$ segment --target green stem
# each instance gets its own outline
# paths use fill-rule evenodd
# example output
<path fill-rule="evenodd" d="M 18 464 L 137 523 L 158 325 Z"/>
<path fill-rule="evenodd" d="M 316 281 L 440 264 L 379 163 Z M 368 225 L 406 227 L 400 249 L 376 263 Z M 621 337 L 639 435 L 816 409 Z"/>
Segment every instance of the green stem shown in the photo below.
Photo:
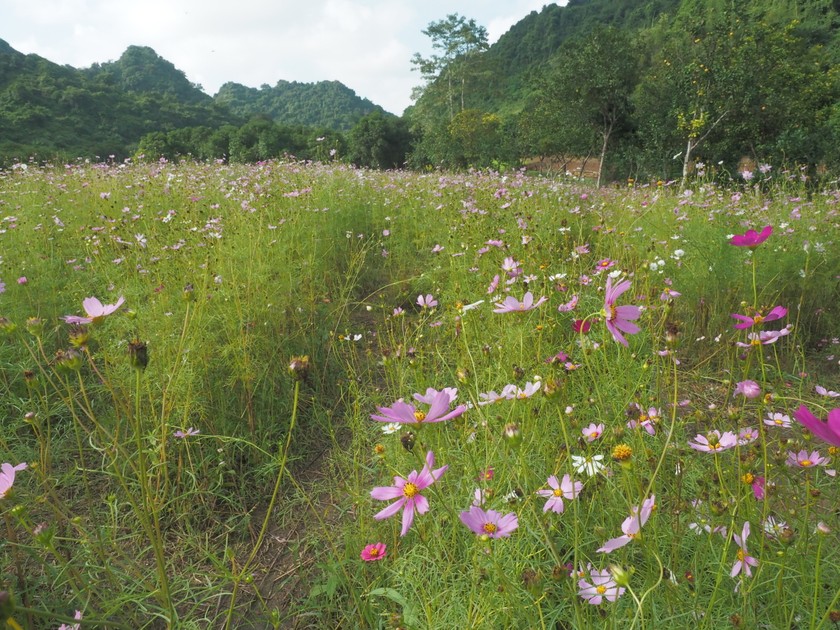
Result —
<path fill-rule="evenodd" d="M 295 380 L 292 414 L 285 444 L 278 452 L 279 469 L 269 504 L 259 534 L 250 554 L 239 572 L 234 578 L 234 586 L 229 605 L 224 628 L 230 628 L 238 591 L 243 579 L 250 568 L 255 557 L 262 545 L 277 498 L 285 470 L 292 436 L 296 421 L 298 407 L 300 384 L 300 380 Z"/>

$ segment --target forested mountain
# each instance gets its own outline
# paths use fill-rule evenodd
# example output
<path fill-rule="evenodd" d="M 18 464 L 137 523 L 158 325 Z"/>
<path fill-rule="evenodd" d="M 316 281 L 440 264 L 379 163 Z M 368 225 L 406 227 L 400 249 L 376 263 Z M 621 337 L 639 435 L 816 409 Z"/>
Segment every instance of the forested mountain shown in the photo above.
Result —
<path fill-rule="evenodd" d="M 279 82 L 275 88 L 251 89 L 231 83 L 225 85 L 215 99 L 190 82 L 182 71 L 147 47 L 131 46 L 116 60 L 81 69 L 56 64 L 37 55 L 24 55 L 0 39 L 0 162 L 37 156 L 43 158 L 105 157 L 113 154 L 120 158 L 133 154 L 144 136 L 200 128 L 202 138 L 225 127 L 224 137 L 230 137 L 254 115 L 268 115 L 278 124 L 296 128 L 286 133 L 297 137 L 294 147 L 306 146 L 308 132 L 300 130 L 300 126 L 311 126 L 321 138 L 331 130 L 347 130 L 366 114 L 381 109 L 338 82 L 324 82 L 313 84 Z M 227 142 L 216 142 L 214 146 L 227 152 Z"/>
<path fill-rule="evenodd" d="M 246 117 L 256 114 L 266 114 L 278 123 L 294 125 L 323 126 L 338 130 L 348 130 L 364 116 L 374 111 L 383 111 L 381 107 L 375 105 L 370 101 L 357 96 L 355 92 L 338 81 L 324 81 L 313 83 L 290 82 L 281 80 L 273 87 L 265 85 L 258 89 L 231 82 L 225 83 L 214 97 L 216 102 L 227 107 L 235 114 Z"/>

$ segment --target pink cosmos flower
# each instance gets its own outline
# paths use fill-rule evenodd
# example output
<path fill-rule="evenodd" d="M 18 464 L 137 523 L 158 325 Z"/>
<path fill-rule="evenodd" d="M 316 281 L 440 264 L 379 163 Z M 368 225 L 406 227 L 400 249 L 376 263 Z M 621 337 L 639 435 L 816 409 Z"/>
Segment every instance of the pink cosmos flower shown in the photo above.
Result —
<path fill-rule="evenodd" d="M 780 305 L 771 309 L 764 317 L 759 313 L 751 317 L 749 316 L 732 313 L 731 317 L 742 323 L 735 324 L 733 328 L 740 329 L 747 329 L 753 326 L 760 325 L 765 322 L 774 321 L 782 318 L 787 315 L 788 309 Z"/>
<path fill-rule="evenodd" d="M 707 435 L 700 434 L 696 435 L 693 442 L 689 440 L 688 445 L 695 450 L 703 452 L 718 452 L 726 450 L 733 447 L 737 444 L 738 440 L 734 433 L 727 431 L 722 434 L 717 430 L 711 430 Z"/>
<path fill-rule="evenodd" d="M 377 542 L 379 543 L 369 544 L 365 546 L 360 555 L 362 560 L 366 562 L 372 562 L 382 560 L 386 555 L 386 551 L 387 547 L 385 543 Z"/>
<path fill-rule="evenodd" d="M 187 431 L 181 430 L 176 430 L 173 434 L 174 437 L 180 439 L 186 439 L 187 437 L 191 437 L 200 434 L 200 430 L 190 427 L 185 430 Z"/>
<path fill-rule="evenodd" d="M 370 493 L 372 498 L 379 500 L 398 499 L 373 517 L 378 521 L 394 515 L 403 509 L 401 536 L 405 535 L 413 522 L 415 512 L 423 514 L 429 511 L 429 502 L 420 492 L 431 485 L 447 471 L 449 465 L 433 470 L 434 462 L 434 452 L 428 451 L 426 458 L 426 464 L 420 473 L 415 470 L 410 473 L 406 479 L 398 476 L 394 476 L 394 485 L 386 487 L 376 487 Z"/>
<path fill-rule="evenodd" d="M 71 625 L 63 624 L 60 625 L 57 630 L 80 630 L 81 624 L 76 623 Z M 81 621 L 83 618 L 82 612 L 76 609 L 74 616 L 74 620 Z"/>
<path fill-rule="evenodd" d="M 737 383 L 734 391 L 734 395 L 742 394 L 749 399 L 757 398 L 761 393 L 761 389 L 757 382 L 750 380 L 746 380 Z"/>
<path fill-rule="evenodd" d="M 759 435 L 757 429 L 749 427 L 751 428 L 744 428 L 739 431 L 737 441 L 739 445 L 743 446 L 753 442 L 758 439 Z"/>
<path fill-rule="evenodd" d="M 588 320 L 576 320 L 572 323 L 572 327 L 575 333 L 584 334 L 588 333 L 590 329 L 592 324 L 592 320 L 586 319 Z"/>
<path fill-rule="evenodd" d="M 422 308 L 432 308 L 438 306 L 438 301 L 430 294 L 424 295 L 420 294 L 417 299 L 417 304 Z"/>
<path fill-rule="evenodd" d="M 736 346 L 746 348 L 763 345 L 769 345 L 777 342 L 782 337 L 789 335 L 791 330 L 791 325 L 777 331 L 768 331 L 752 332 L 748 333 L 748 337 L 749 343 L 740 342 L 736 342 Z"/>
<path fill-rule="evenodd" d="M 536 491 L 537 495 L 548 498 L 544 506 L 544 513 L 550 510 L 556 513 L 563 513 L 564 509 L 563 499 L 575 499 L 582 489 L 583 485 L 581 481 L 572 481 L 569 474 L 565 474 L 561 482 L 559 484 L 556 476 L 552 475 L 547 479 L 547 483 L 551 489 L 544 489 Z"/>
<path fill-rule="evenodd" d="M 113 313 L 119 309 L 125 301 L 124 297 L 120 296 L 117 302 L 112 305 L 103 305 L 100 300 L 94 297 L 89 297 L 83 300 L 83 307 L 86 313 L 86 317 L 72 315 L 64 316 L 64 321 L 71 324 L 89 324 L 100 321 L 105 317 Z"/>
<path fill-rule="evenodd" d="M 625 280 L 613 287 L 612 278 L 608 277 L 605 290 L 605 297 L 604 312 L 606 325 L 615 340 L 628 347 L 628 342 L 621 333 L 634 334 L 639 332 L 640 328 L 629 320 L 637 320 L 641 314 L 641 309 L 637 306 L 626 305 L 616 307 L 615 303 L 618 297 L 628 290 L 632 284 L 629 280 Z"/>
<path fill-rule="evenodd" d="M 430 405 L 427 413 L 401 400 L 397 401 L 390 407 L 377 407 L 378 412 L 383 415 L 370 414 L 371 419 L 382 422 L 390 423 L 415 424 L 442 422 L 459 416 L 467 410 L 466 405 L 460 405 L 449 412 L 449 406 L 453 399 L 447 389 L 452 390 L 452 388 L 447 388 L 436 393 L 431 397 L 428 389 L 426 395 L 418 398 L 419 394 L 415 394 L 416 399 Z"/>
<path fill-rule="evenodd" d="M 791 467 L 807 468 L 817 466 L 823 466 L 829 462 L 828 458 L 824 458 L 815 450 L 809 453 L 807 450 L 801 450 L 797 453 L 792 451 L 788 451 L 787 456 L 786 464 Z"/>
<path fill-rule="evenodd" d="M 618 586 L 608 569 L 602 570 L 591 570 L 590 575 L 591 583 L 584 579 L 580 579 L 578 584 L 579 588 L 579 596 L 592 605 L 600 605 L 604 599 L 614 602 L 625 592 L 625 588 Z"/>
<path fill-rule="evenodd" d="M 801 405 L 798 409 L 793 412 L 793 417 L 812 433 L 824 441 L 832 445 L 840 447 L 840 408 L 836 408 L 828 412 L 827 422 L 822 421 L 810 412 L 805 405 Z"/>
<path fill-rule="evenodd" d="M 750 229 L 744 235 L 736 235 L 731 238 L 729 243 L 736 246 L 740 246 L 754 248 L 768 239 L 772 233 L 773 229 L 771 225 L 766 225 L 759 234 L 754 230 Z"/>
<path fill-rule="evenodd" d="M 668 287 L 665 287 L 660 295 L 660 301 L 669 301 L 676 298 L 681 296 L 681 293 Z"/>
<path fill-rule="evenodd" d="M 597 439 L 602 435 L 604 428 L 604 424 L 598 424 L 590 423 L 590 425 L 582 430 L 582 434 L 586 441 L 591 443 Z"/>
<path fill-rule="evenodd" d="M 786 414 L 776 412 L 766 414 L 768 415 L 764 420 L 764 425 L 784 428 L 789 428 L 791 425 L 790 417 Z"/>
<path fill-rule="evenodd" d="M 600 548 L 596 551 L 603 553 L 609 553 L 614 550 L 624 546 L 640 536 L 640 531 L 655 508 L 655 495 L 652 495 L 644 501 L 641 507 L 637 506 L 632 506 L 630 516 L 623 521 L 622 526 L 623 535 L 609 540 Z"/>
<path fill-rule="evenodd" d="M 487 294 L 490 295 L 494 293 L 498 287 L 500 279 L 500 275 L 496 274 L 487 289 Z"/>
<path fill-rule="evenodd" d="M 435 399 L 440 393 L 437 389 L 431 388 L 427 388 L 426 393 L 422 395 L 417 393 L 413 394 L 413 398 L 419 402 L 424 403 L 429 405 L 433 404 Z M 457 388 L 449 387 L 445 387 L 441 391 L 446 393 L 449 397 L 449 403 L 454 402 L 457 398 L 458 392 Z"/>
<path fill-rule="evenodd" d="M 743 526 L 741 535 L 733 534 L 733 538 L 738 546 L 737 559 L 731 571 L 731 577 L 735 577 L 741 573 L 745 573 L 747 577 L 752 577 L 751 567 L 757 566 L 758 560 L 748 555 L 746 544 L 747 539 L 750 533 L 750 526 L 749 522 L 745 522 Z"/>
<path fill-rule="evenodd" d="M 509 537 L 514 530 L 518 528 L 518 519 L 516 514 L 512 512 L 505 515 L 493 510 L 484 510 L 477 506 L 473 505 L 469 511 L 461 512 L 459 516 L 461 521 L 471 530 L 480 536 L 486 536 L 489 538 L 494 538 Z"/>
<path fill-rule="evenodd" d="M 521 302 L 512 296 L 506 297 L 504 301 L 495 303 L 496 308 L 493 310 L 496 313 L 523 312 L 535 309 L 547 301 L 547 297 L 542 296 L 535 303 L 532 293 L 529 291 L 525 293 Z"/>
<path fill-rule="evenodd" d="M 820 385 L 816 385 L 815 388 L 816 393 L 822 396 L 833 397 L 840 397 L 840 393 L 834 391 L 828 390 L 824 387 Z"/>
<path fill-rule="evenodd" d="M 573 310 L 577 305 L 579 300 L 578 295 L 573 295 L 570 301 L 562 305 L 558 306 L 558 312 L 569 312 Z"/>
<path fill-rule="evenodd" d="M 0 467 L 0 499 L 5 498 L 7 494 L 13 486 L 15 480 L 16 472 L 23 470 L 27 468 L 27 464 L 25 462 L 14 466 L 8 463 L 3 463 Z"/>

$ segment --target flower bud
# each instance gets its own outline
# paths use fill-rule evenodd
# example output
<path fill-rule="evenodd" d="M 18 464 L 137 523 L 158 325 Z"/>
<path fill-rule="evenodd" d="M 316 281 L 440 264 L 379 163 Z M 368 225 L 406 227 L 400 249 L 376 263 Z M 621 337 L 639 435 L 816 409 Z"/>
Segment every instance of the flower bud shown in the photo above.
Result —
<path fill-rule="evenodd" d="M 308 355 L 303 355 L 301 356 L 293 356 L 289 363 L 288 370 L 291 376 L 296 380 L 305 380 L 308 376 L 310 368 L 310 360 Z"/>
<path fill-rule="evenodd" d="M 507 423 L 504 428 L 504 437 L 508 442 L 511 447 L 516 448 L 521 444 L 522 438 L 519 427 L 516 423 Z"/>
<path fill-rule="evenodd" d="M 5 317 L 0 317 L 0 332 L 7 334 L 12 334 L 16 330 L 17 326 L 12 321 Z"/>
<path fill-rule="evenodd" d="M 412 451 L 414 447 L 416 438 L 415 434 L 410 431 L 401 436 L 400 441 L 404 448 L 408 451 Z"/>
<path fill-rule="evenodd" d="M 26 321 L 25 325 L 28 332 L 32 335 L 39 338 L 42 334 L 44 329 L 44 323 L 43 319 L 35 317 L 29 317 Z"/>
<path fill-rule="evenodd" d="M 86 347 L 89 339 L 89 332 L 86 326 L 80 324 L 76 324 L 71 326 L 68 336 L 71 345 L 76 348 Z"/>
<path fill-rule="evenodd" d="M 146 343 L 136 338 L 129 342 L 128 347 L 129 360 L 132 367 L 139 370 L 145 370 L 148 364 L 148 352 Z"/>
<path fill-rule="evenodd" d="M 76 372 L 81 369 L 82 361 L 82 356 L 79 351 L 73 348 L 65 350 L 60 350 L 56 351 L 54 360 L 56 368 L 61 371 L 68 372 Z"/>
<path fill-rule="evenodd" d="M 634 570 L 633 570 L 632 566 L 628 571 L 619 565 L 611 564 L 609 570 L 616 584 L 621 587 L 625 587 L 629 586 L 630 578 Z"/>

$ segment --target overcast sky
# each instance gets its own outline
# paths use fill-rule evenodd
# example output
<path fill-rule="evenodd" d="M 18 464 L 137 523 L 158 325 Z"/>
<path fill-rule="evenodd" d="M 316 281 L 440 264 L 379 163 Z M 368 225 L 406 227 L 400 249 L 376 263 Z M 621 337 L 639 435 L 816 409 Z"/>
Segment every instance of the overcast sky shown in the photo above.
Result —
<path fill-rule="evenodd" d="M 114 60 L 131 44 L 149 46 L 213 95 L 226 80 L 254 87 L 283 80 L 309 82 L 337 79 L 362 96 L 398 115 L 411 103 L 411 89 L 422 82 L 417 72 L 410 69 L 412 53 L 431 54 L 430 40 L 420 32 L 431 23 L 455 12 L 486 26 L 491 44 L 528 13 L 551 3 L 544 0 L 0 0 L 0 36 L 19 52 L 37 54 L 57 63 L 79 67 Z"/>

